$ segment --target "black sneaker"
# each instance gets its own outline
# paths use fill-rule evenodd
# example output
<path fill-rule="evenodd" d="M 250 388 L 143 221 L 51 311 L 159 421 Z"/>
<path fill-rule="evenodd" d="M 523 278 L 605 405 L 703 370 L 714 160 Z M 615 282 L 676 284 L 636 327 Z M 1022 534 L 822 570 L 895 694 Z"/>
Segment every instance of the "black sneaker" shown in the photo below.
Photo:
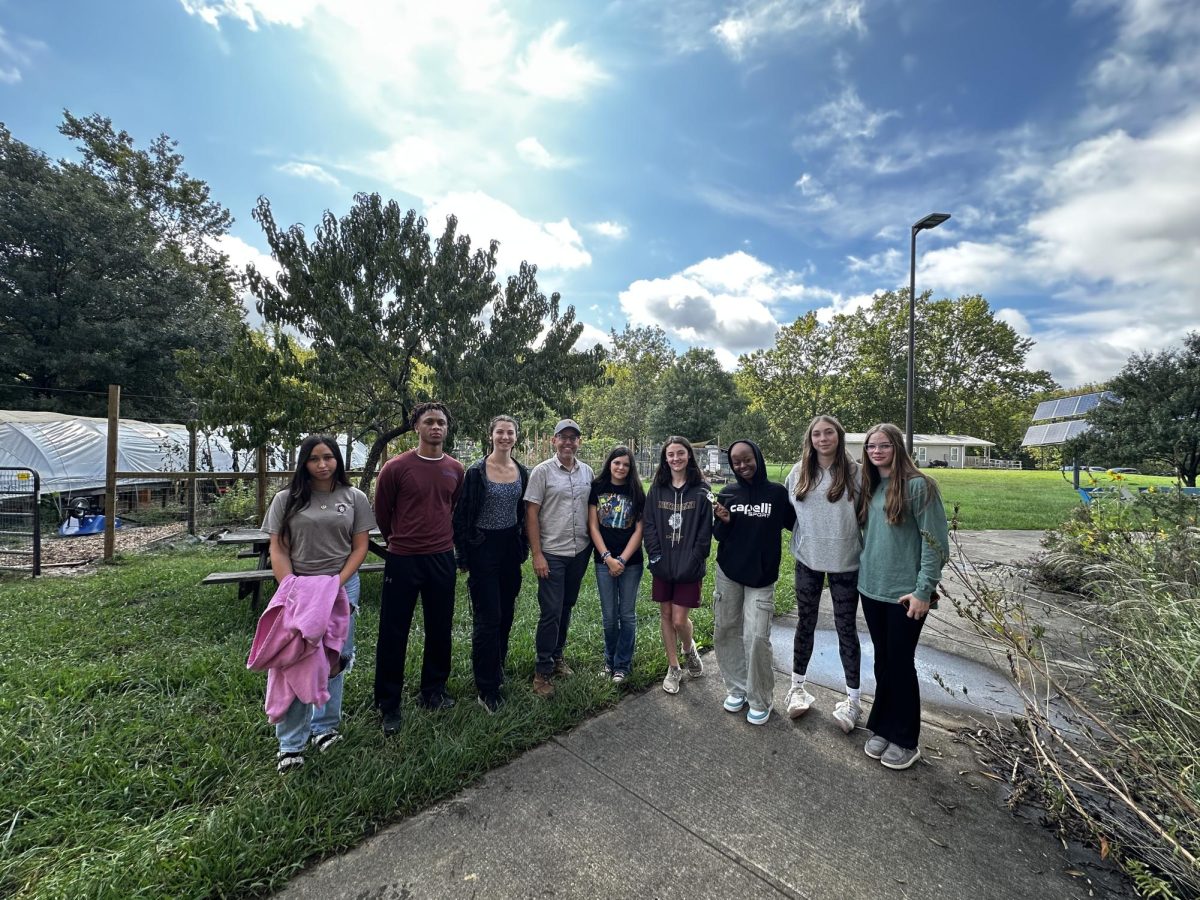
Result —
<path fill-rule="evenodd" d="M 479 695 L 477 699 L 478 704 L 484 708 L 490 714 L 494 714 L 498 712 L 504 703 L 503 699 L 499 696 L 487 696 Z"/>
<path fill-rule="evenodd" d="M 428 697 L 421 696 L 418 700 L 418 705 L 425 710 L 434 711 L 443 711 L 451 709 L 456 705 L 456 701 L 446 693 L 439 693 Z"/>
<path fill-rule="evenodd" d="M 382 718 L 382 729 L 384 736 L 392 736 L 398 733 L 401 728 L 402 718 L 400 710 L 398 709 L 383 713 Z"/>

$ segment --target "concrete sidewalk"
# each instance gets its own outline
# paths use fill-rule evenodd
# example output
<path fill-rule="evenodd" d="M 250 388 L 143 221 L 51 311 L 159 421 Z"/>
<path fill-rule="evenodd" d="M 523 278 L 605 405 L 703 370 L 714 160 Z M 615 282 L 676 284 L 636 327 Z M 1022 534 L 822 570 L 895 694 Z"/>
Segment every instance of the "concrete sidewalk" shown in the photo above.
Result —
<path fill-rule="evenodd" d="M 922 737 L 923 759 L 907 772 L 891 772 L 862 753 L 867 731 L 843 735 L 830 715 L 839 694 L 814 684 L 819 703 L 798 722 L 775 714 L 763 728 L 723 711 L 724 689 L 713 653 L 707 653 L 705 677 L 685 680 L 680 695 L 670 696 L 655 686 L 485 776 L 477 785 L 297 877 L 282 894 L 288 898 L 655 898 L 985 898 L 1106 896 L 1105 891 L 1079 869 L 1048 830 L 1014 817 L 1003 806 L 1000 788 L 951 732 L 932 722 L 953 723 L 957 711 L 943 707 L 926 721 Z M 787 690 L 791 650 L 788 643 L 776 673 L 776 702 Z M 922 686 L 929 700 L 941 689 Z"/>

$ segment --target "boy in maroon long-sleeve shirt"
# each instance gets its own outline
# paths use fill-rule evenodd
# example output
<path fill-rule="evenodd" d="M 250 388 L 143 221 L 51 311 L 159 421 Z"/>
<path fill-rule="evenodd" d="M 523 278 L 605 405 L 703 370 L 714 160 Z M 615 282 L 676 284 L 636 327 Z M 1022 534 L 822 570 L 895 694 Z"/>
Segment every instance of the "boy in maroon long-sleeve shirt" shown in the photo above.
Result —
<path fill-rule="evenodd" d="M 425 634 L 419 705 L 432 710 L 450 709 L 455 703 L 445 690 L 451 666 L 451 643 L 456 571 L 453 547 L 452 510 L 459 497 L 464 477 L 464 466 L 442 450 L 449 423 L 448 409 L 440 403 L 423 403 L 414 408 L 411 422 L 418 436 L 418 447 L 389 460 L 381 471 L 376 485 L 375 517 L 388 550 L 381 600 L 380 625 L 377 645 L 374 701 L 382 716 L 385 735 L 397 734 L 401 723 L 401 702 L 408 640 L 417 598 L 421 600 Z"/>

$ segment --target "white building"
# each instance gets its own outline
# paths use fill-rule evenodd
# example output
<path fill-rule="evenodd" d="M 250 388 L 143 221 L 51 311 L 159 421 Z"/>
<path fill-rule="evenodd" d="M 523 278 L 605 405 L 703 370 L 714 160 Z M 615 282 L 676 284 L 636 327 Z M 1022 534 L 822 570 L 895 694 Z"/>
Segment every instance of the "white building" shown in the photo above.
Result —
<path fill-rule="evenodd" d="M 990 453 L 995 444 L 980 438 L 965 435 L 921 434 L 913 433 L 913 456 L 919 467 L 926 467 L 935 464 L 952 468 L 976 467 L 981 468 L 1010 467 L 1007 461 L 991 460 Z M 851 457 L 856 460 L 862 460 L 865 433 L 848 433 L 846 435 L 846 447 Z"/>

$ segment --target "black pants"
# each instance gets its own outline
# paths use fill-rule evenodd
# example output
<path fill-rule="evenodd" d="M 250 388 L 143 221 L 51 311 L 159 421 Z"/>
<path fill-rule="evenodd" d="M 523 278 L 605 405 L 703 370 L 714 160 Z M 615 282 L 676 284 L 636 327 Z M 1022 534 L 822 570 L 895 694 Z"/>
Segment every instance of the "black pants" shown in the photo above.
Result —
<path fill-rule="evenodd" d="M 444 692 L 451 667 L 451 632 L 454 608 L 456 570 L 453 550 L 434 554 L 405 556 L 389 553 L 385 566 L 376 657 L 374 700 L 376 707 L 383 713 L 393 712 L 401 706 L 407 649 L 414 611 L 419 595 L 421 602 L 425 635 L 420 690 L 423 700 L 433 700 Z"/>
<path fill-rule="evenodd" d="M 504 679 L 503 668 L 507 654 L 516 601 L 522 582 L 521 569 L 523 554 L 517 526 L 500 530 L 483 530 L 484 541 L 470 550 L 468 585 L 473 613 L 472 663 L 478 694 L 483 697 L 496 697 Z"/>
<path fill-rule="evenodd" d="M 555 659 L 563 655 L 573 608 L 577 600 L 583 578 L 587 570 L 592 551 L 590 545 L 576 556 L 560 556 L 544 553 L 549 567 L 549 576 L 539 580 L 538 591 L 540 614 L 535 639 L 537 657 L 536 671 L 547 676 L 553 672 Z"/>
<path fill-rule="evenodd" d="M 795 591 L 798 613 L 797 627 L 794 639 L 793 673 L 806 674 L 814 647 L 814 639 L 823 584 L 828 576 L 840 657 L 844 672 L 846 687 L 858 690 L 860 683 L 861 650 L 857 628 L 858 593 L 857 588 L 857 570 L 843 573 L 826 573 L 813 570 L 797 560 L 795 568 Z"/>
<path fill-rule="evenodd" d="M 876 693 L 866 727 L 876 735 L 906 749 L 915 749 L 918 745 L 920 729 L 920 695 L 915 663 L 915 650 L 926 618 L 909 619 L 905 607 L 898 604 L 878 601 L 862 595 L 862 610 L 874 646 Z"/>

